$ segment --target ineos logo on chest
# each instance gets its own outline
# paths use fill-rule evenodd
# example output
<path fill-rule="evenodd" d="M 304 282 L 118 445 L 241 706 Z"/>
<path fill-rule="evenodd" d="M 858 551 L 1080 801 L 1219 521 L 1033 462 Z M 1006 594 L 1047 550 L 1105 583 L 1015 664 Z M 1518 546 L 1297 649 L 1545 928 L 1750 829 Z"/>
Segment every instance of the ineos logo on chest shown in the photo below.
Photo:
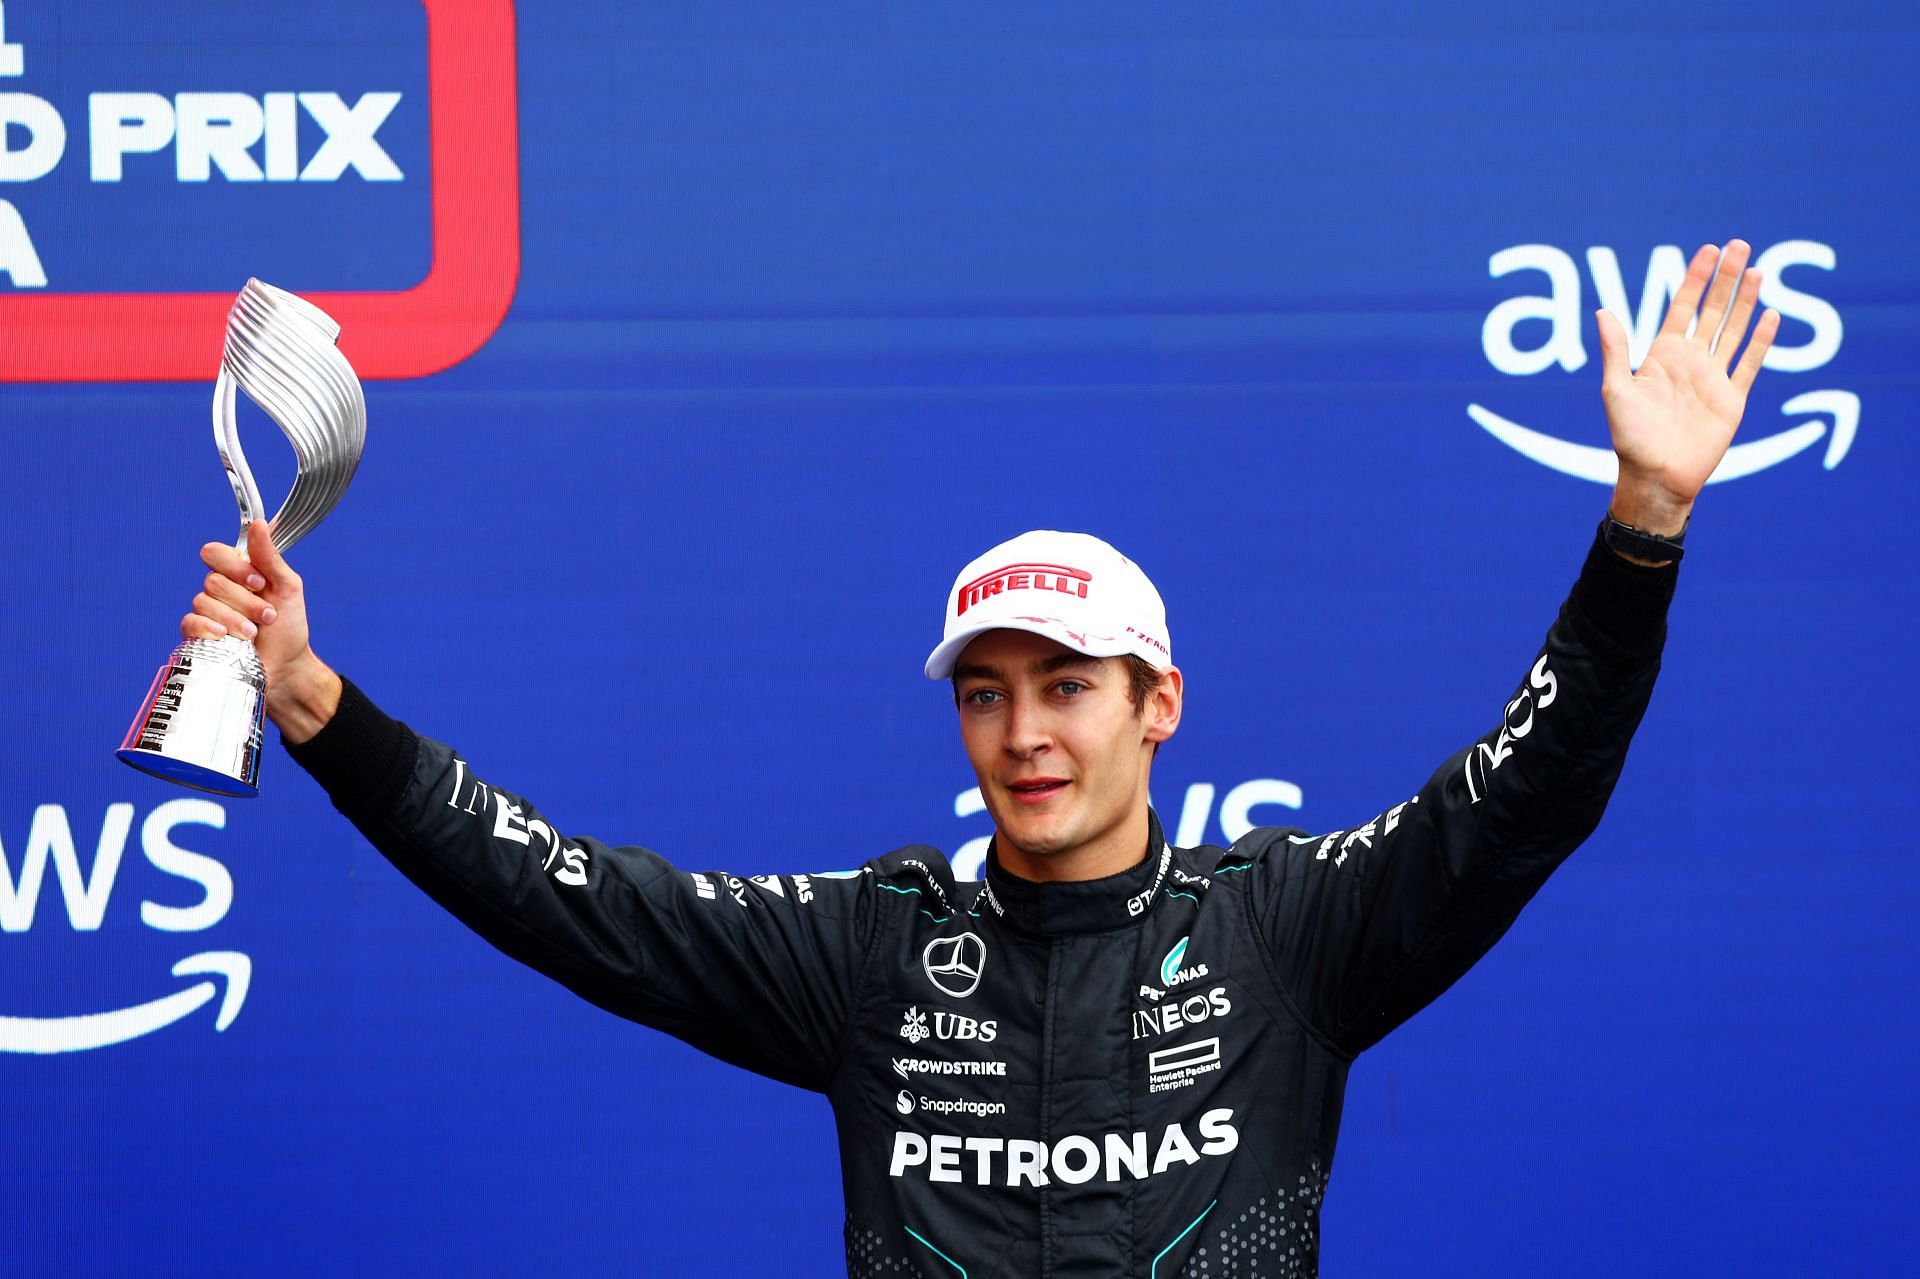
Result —
<path fill-rule="evenodd" d="M 986 955 L 984 941 L 976 934 L 970 932 L 954 937 L 933 939 L 923 951 L 923 970 L 931 983 L 941 992 L 957 998 L 969 997 L 978 986 L 983 972 Z"/>
<path fill-rule="evenodd" d="M 1196 1025 L 1211 1018 L 1225 1017 L 1233 1011 L 1226 986 L 1217 986 L 1206 992 L 1194 994 L 1176 1002 L 1168 1002 L 1160 1006 L 1136 1011 L 1132 1015 L 1132 1038 L 1136 1040 L 1156 1037 L 1186 1026 Z"/>

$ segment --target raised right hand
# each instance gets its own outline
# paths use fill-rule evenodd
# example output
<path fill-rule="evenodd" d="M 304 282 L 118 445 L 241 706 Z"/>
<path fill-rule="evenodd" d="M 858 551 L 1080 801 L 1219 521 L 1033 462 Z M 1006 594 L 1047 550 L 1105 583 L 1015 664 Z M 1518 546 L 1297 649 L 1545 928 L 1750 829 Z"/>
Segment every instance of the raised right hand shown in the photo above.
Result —
<path fill-rule="evenodd" d="M 201 548 L 201 558 L 210 568 L 202 590 L 180 625 L 185 638 L 210 638 L 230 633 L 252 640 L 267 677 L 265 711 L 290 745 L 309 740 L 326 724 L 338 707 L 342 689 L 340 677 L 316 657 L 310 646 L 303 582 L 274 547 L 270 522 L 258 519 L 249 526 L 246 554 L 225 543 L 208 543 Z"/>
<path fill-rule="evenodd" d="M 230 633 L 253 641 L 270 685 L 278 674 L 312 660 L 302 581 L 274 547 L 269 521 L 256 519 L 249 527 L 247 554 L 228 544 L 213 541 L 201 547 L 201 558 L 209 568 L 202 590 L 193 600 L 193 610 L 181 619 L 182 636 L 188 638 L 208 638 Z"/>

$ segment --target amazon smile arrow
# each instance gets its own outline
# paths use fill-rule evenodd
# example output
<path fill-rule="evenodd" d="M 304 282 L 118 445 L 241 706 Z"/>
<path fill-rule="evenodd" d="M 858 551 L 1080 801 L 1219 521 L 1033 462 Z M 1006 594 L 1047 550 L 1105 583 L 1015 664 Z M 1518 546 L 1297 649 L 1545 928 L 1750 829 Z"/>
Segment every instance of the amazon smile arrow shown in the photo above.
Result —
<path fill-rule="evenodd" d="M 1814 415 L 1816 420 L 1805 422 L 1768 437 L 1730 447 L 1706 483 L 1710 484 L 1740 478 L 1774 466 L 1810 447 L 1827 433 L 1827 422 L 1818 419 L 1822 414 L 1832 418 L 1832 434 L 1823 461 L 1824 469 L 1833 470 L 1851 447 L 1860 417 L 1860 398 L 1850 391 L 1826 389 L 1805 392 L 1783 403 L 1782 412 L 1788 416 Z M 1618 479 L 1618 458 L 1611 449 L 1578 444 L 1527 428 L 1475 403 L 1466 408 L 1470 417 L 1488 433 L 1530 459 L 1568 475 L 1611 486 Z"/>
<path fill-rule="evenodd" d="M 145 1003 L 113 1011 L 56 1018 L 0 1017 L 0 1052 L 44 1054 L 84 1051 L 117 1044 L 157 1031 L 189 1015 L 214 997 L 219 989 L 218 981 L 208 980 Z M 170 971 L 174 977 L 210 974 L 227 978 L 215 1025 L 216 1031 L 224 1031 L 232 1024 L 244 1002 L 250 982 L 251 964 L 248 957 L 240 952 L 218 951 L 193 954 L 177 962 Z"/>

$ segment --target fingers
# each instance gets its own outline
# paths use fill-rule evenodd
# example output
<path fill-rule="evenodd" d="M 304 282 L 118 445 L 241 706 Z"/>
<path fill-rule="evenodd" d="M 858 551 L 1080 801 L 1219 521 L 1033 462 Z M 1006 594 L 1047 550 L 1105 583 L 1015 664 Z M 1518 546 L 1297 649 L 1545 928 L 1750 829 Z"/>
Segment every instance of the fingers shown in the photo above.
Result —
<path fill-rule="evenodd" d="M 281 555 L 274 541 L 271 521 L 255 520 L 247 528 L 248 560 L 274 584 L 287 587 L 297 586 L 300 580 Z"/>
<path fill-rule="evenodd" d="M 302 581 L 280 554 L 272 541 L 270 521 L 255 520 L 247 528 L 247 546 L 245 551 L 223 543 L 206 543 L 201 549 L 201 559 L 209 567 L 234 582 L 255 591 L 273 589 L 288 593 L 297 592 Z"/>
<path fill-rule="evenodd" d="M 1744 270 L 1752 248 L 1745 240 L 1735 239 L 1730 241 L 1722 252 L 1693 336 L 1695 341 L 1713 350 L 1737 286 L 1742 283 Z M 1739 335 L 1737 331 L 1732 335 L 1737 339 Z"/>
<path fill-rule="evenodd" d="M 202 592 L 194 597 L 192 615 L 213 624 L 221 634 L 229 633 L 252 639 L 257 635 L 258 627 L 242 613 Z"/>
<path fill-rule="evenodd" d="M 267 585 L 265 577 L 254 568 L 247 558 L 234 547 L 225 543 L 211 542 L 201 547 L 201 560 L 210 568 L 237 584 L 256 590 L 263 589 Z"/>
<path fill-rule="evenodd" d="M 1767 353 L 1779 329 L 1781 315 L 1775 310 L 1770 308 L 1764 312 L 1755 328 L 1753 336 L 1732 375 L 1732 382 L 1742 395 L 1746 394 L 1752 387 Z"/>
<path fill-rule="evenodd" d="M 218 638 L 228 633 L 225 626 L 196 612 L 190 612 L 181 619 L 181 632 L 184 639 L 207 639 Z"/>
<path fill-rule="evenodd" d="M 293 607 L 297 616 L 302 582 L 274 547 L 269 521 L 255 521 L 248 526 L 246 550 L 220 542 L 210 542 L 201 547 L 201 558 L 211 571 L 206 575 L 201 592 L 193 598 L 193 610 L 181 620 L 182 635 L 187 638 L 211 638 L 231 634 L 254 640 L 262 627 L 277 621 L 281 610 L 262 596 L 271 591 L 282 606 Z"/>
<path fill-rule="evenodd" d="M 201 594 L 196 597 L 196 610 L 227 626 L 231 630 L 251 638 L 255 633 L 257 625 L 265 625 L 275 620 L 278 611 L 271 604 L 219 572 L 210 572 L 206 577 Z M 211 607 L 201 608 L 202 600 Z"/>
<path fill-rule="evenodd" d="M 1712 279 L 1719 252 L 1718 246 L 1708 244 L 1700 247 L 1692 258 L 1687 272 L 1662 323 L 1660 335 L 1685 337 L 1708 281 Z"/>
<path fill-rule="evenodd" d="M 1731 311 L 1716 343 L 1711 349 L 1721 356 L 1722 367 L 1730 366 L 1743 337 L 1757 299 L 1762 281 L 1761 271 L 1750 267 L 1744 273 Z"/>
<path fill-rule="evenodd" d="M 1627 336 L 1618 319 L 1603 308 L 1595 312 L 1602 355 L 1603 384 L 1614 384 L 1631 378 Z"/>

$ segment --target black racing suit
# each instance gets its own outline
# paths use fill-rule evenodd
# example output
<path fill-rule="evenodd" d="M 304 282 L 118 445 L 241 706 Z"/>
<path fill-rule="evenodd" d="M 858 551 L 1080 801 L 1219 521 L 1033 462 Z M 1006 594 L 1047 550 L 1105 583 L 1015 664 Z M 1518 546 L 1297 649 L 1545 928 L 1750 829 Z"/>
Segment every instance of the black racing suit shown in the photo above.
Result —
<path fill-rule="evenodd" d="M 337 807 L 408 877 L 495 946 L 611 1012 L 659 1028 L 725 1061 L 829 1096 L 838 1120 L 849 1274 L 950 1276 L 1315 1274 L 1319 1207 L 1331 1167 L 1347 1071 L 1354 1057 L 1441 993 L 1483 954 L 1599 819 L 1655 680 L 1676 571 L 1629 565 L 1596 542 L 1569 599 L 1492 732 L 1446 761 L 1417 793 L 1362 825 L 1323 835 L 1258 828 L 1228 848 L 1171 849 L 1154 819 L 1147 858 L 1130 871 L 1092 882 L 1034 884 L 1011 877 L 990 854 L 985 883 L 956 881 L 942 853 L 906 847 L 845 873 L 742 877 L 680 871 L 653 852 L 559 830 L 529 802 L 478 777 L 453 750 L 383 715 L 350 683 L 330 724 L 290 753 L 325 786 Z"/>

